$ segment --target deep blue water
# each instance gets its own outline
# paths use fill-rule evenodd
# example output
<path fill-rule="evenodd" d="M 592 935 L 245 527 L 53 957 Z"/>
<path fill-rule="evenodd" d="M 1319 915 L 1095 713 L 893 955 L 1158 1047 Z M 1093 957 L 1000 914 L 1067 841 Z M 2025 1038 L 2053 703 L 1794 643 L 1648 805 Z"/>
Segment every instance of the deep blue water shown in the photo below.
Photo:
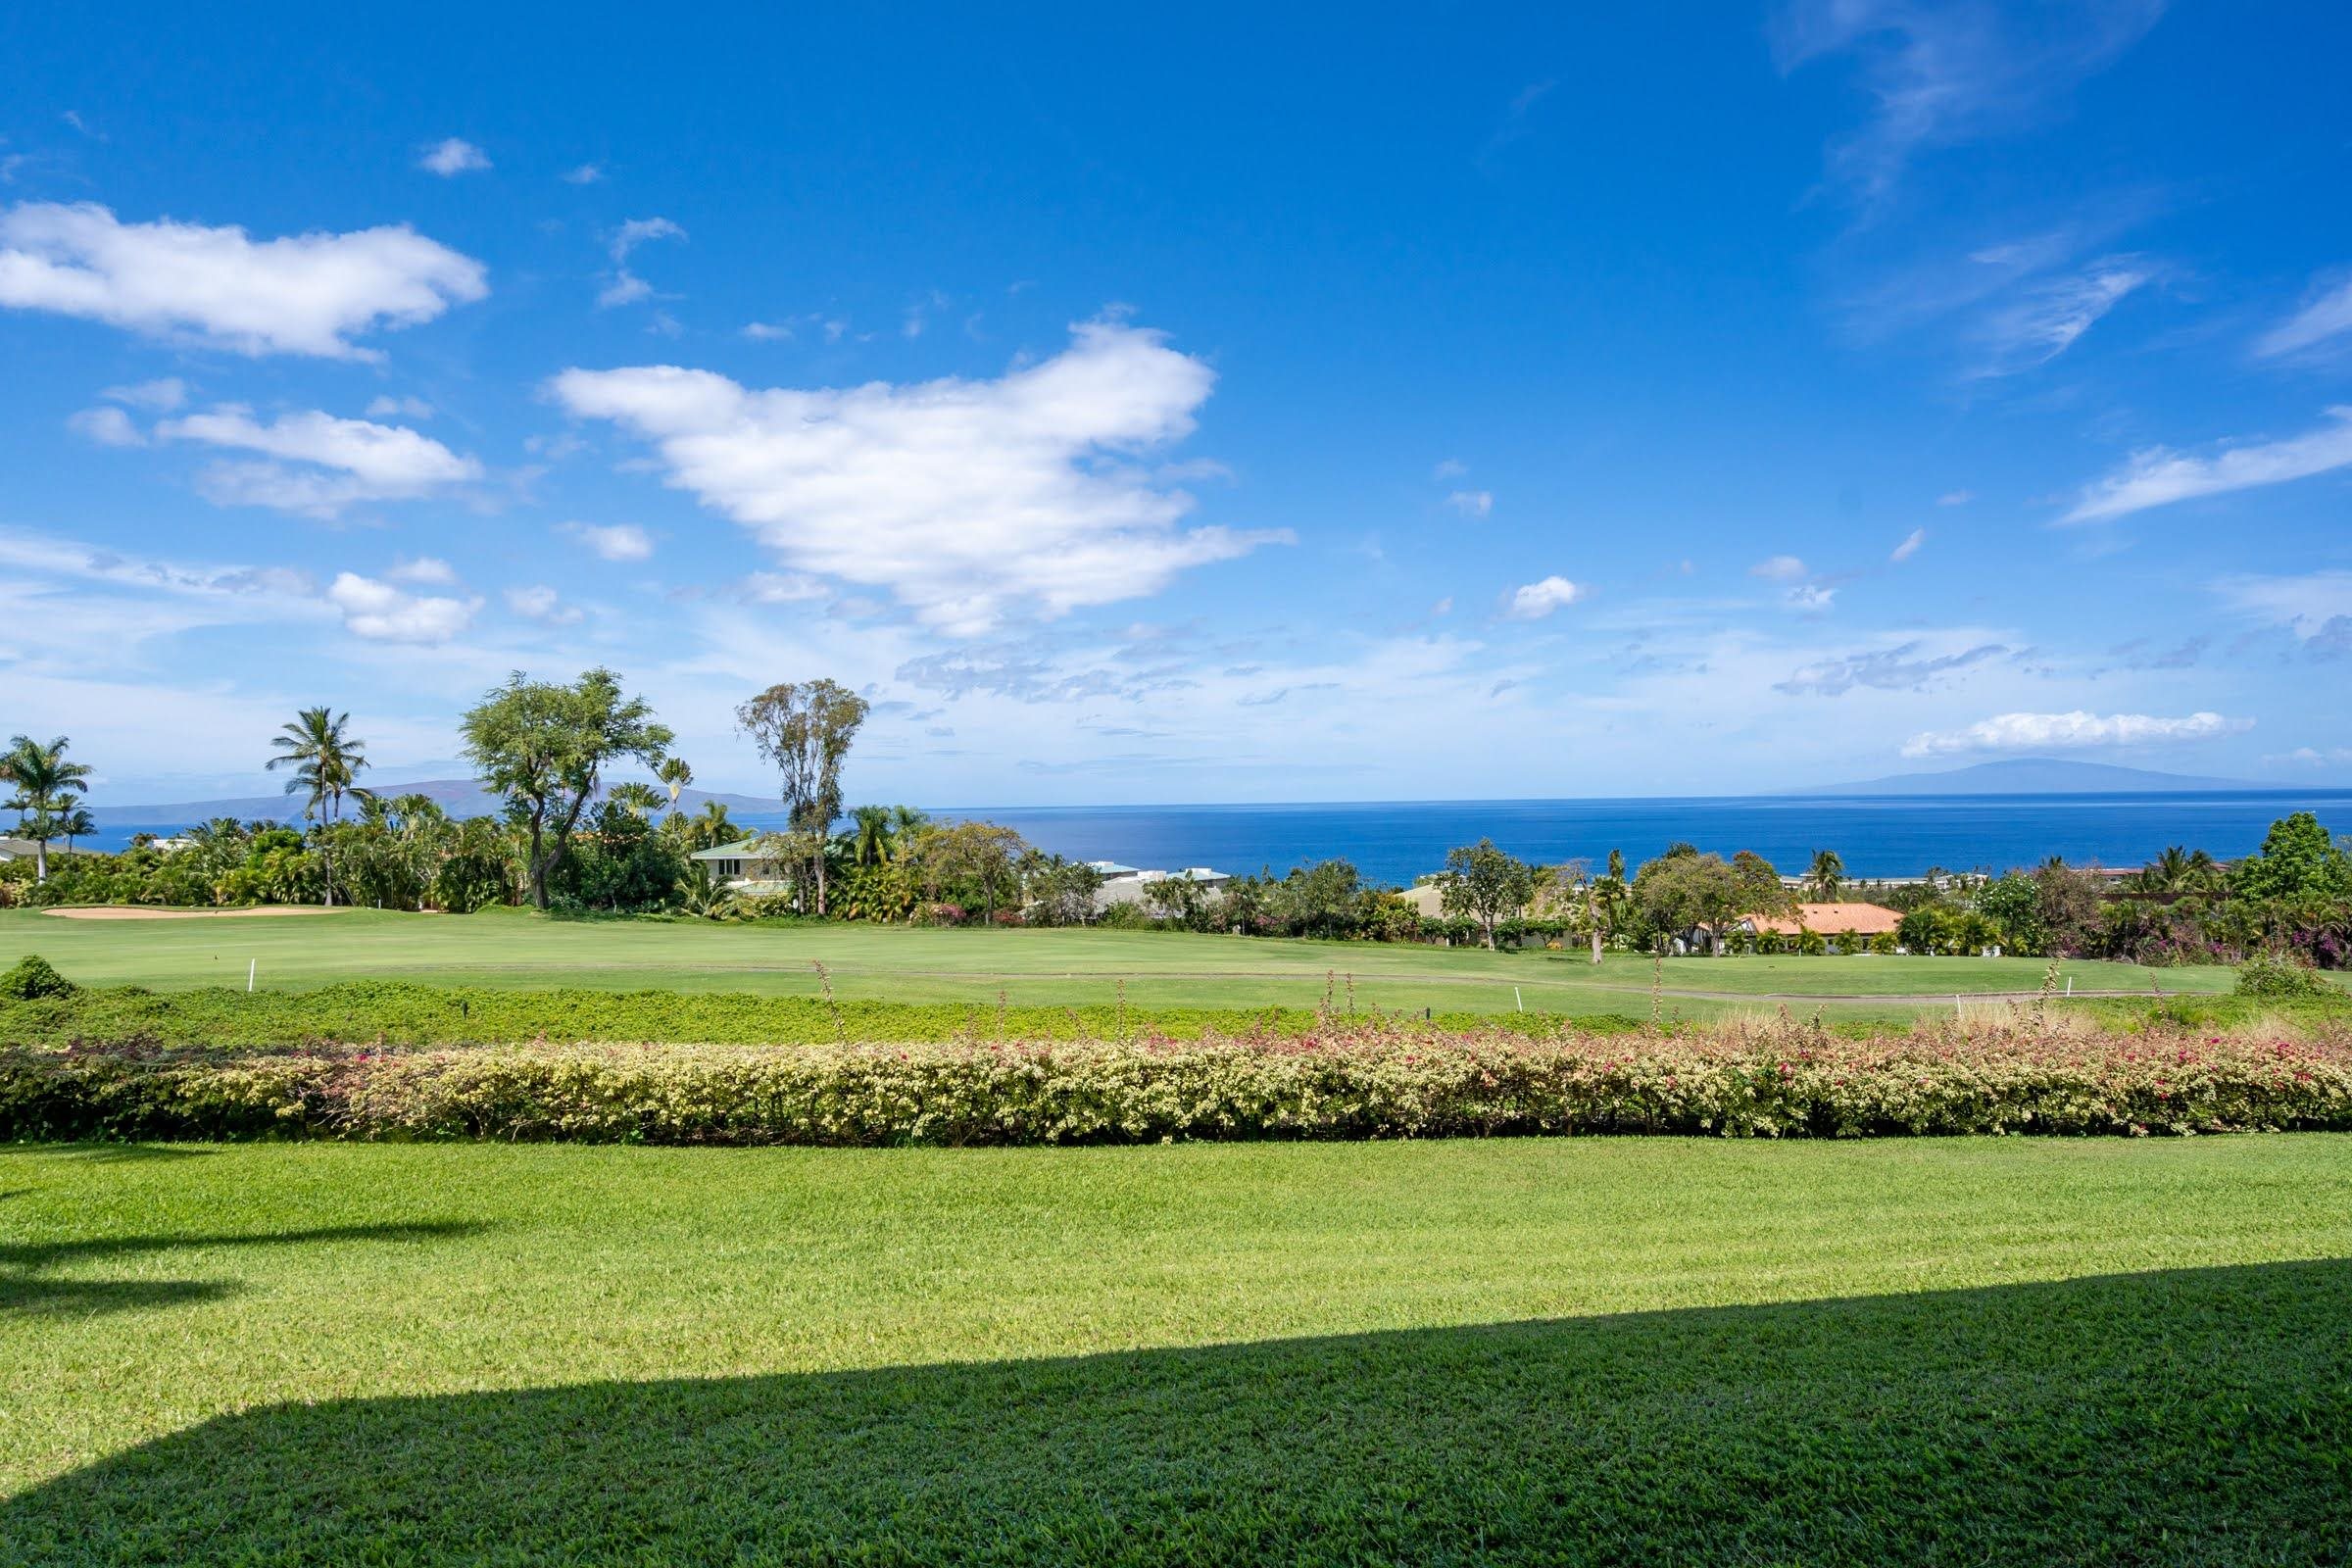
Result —
<path fill-rule="evenodd" d="M 2291 810 L 2312 809 L 2334 832 L 2352 831 L 2352 791 L 2318 790 L 2098 795 L 1669 799 L 997 808 L 941 810 L 942 816 L 981 816 L 1014 827 L 1034 844 L 1068 857 L 1161 868 L 1200 865 L 1237 873 L 1335 857 L 1350 859 L 1368 878 L 1401 884 L 1442 865 L 1447 848 L 1489 837 L 1515 855 L 1548 863 L 1582 856 L 1599 864 L 1614 847 L 1634 865 L 1679 839 L 1724 854 L 1752 849 L 1788 872 L 1799 871 L 1817 849 L 1836 849 L 1853 876 L 1911 876 L 1931 867 L 1998 870 L 2059 855 L 2074 863 L 2138 864 L 2175 843 L 2232 858 L 2257 848 L 2270 822 Z M 138 825 L 112 823 L 94 847 L 119 848 Z M 735 813 L 748 828 L 773 825 L 755 813 Z M 185 824 L 163 822 L 149 831 L 174 832 Z"/>

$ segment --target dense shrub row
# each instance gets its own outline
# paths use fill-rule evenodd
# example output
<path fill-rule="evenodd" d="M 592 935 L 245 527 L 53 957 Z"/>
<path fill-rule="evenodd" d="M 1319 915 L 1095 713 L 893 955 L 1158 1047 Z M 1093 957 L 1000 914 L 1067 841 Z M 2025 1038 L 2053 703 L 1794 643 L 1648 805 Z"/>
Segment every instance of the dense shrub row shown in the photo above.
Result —
<path fill-rule="evenodd" d="M 2088 1134 L 2352 1128 L 2352 1033 L 2306 1039 L 2074 1033 L 2027 1014 L 2016 1021 L 1852 1042 L 1797 1025 L 1698 1035 L 1521 1035 L 1328 1027 L 1306 1034 L 996 1044 L 967 1040 L 733 1049 L 708 1046 L 532 1046 L 411 1052 L 323 1045 L 278 1052 L 182 1052 L 127 1045 L 74 1050 L 0 1047 L 0 1139 L 334 1137 L 417 1140 L 505 1139 L 751 1145 L 1010 1145 L 1267 1138 L 1380 1138 L 1582 1133 L 1842 1137 L 1931 1134 Z"/>

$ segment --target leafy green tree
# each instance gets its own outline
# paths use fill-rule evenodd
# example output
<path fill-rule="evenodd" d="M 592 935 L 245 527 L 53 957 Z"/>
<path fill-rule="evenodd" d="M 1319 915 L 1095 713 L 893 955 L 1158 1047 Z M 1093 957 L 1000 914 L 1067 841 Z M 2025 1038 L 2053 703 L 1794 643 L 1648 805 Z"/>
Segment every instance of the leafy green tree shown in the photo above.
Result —
<path fill-rule="evenodd" d="M 1093 924 L 1097 914 L 1096 901 L 1104 879 L 1091 864 L 1055 856 L 1036 858 L 1043 862 L 1032 867 L 1023 878 L 1031 919 L 1042 925 L 1070 926 Z M 1146 890 L 1148 898 L 1165 884 L 1156 884 Z"/>
<path fill-rule="evenodd" d="M 1348 936 L 1354 933 L 1359 913 L 1362 879 L 1355 865 L 1343 858 L 1332 858 L 1294 868 L 1271 892 L 1269 903 L 1276 920 L 1291 934 L 1331 938 Z"/>
<path fill-rule="evenodd" d="M 1787 887 L 1773 863 L 1755 852 L 1742 850 L 1734 855 L 1731 864 L 1742 887 L 1744 900 L 1743 915 L 1772 915 L 1790 917 L 1797 912 L 1797 902 Z"/>
<path fill-rule="evenodd" d="M 2273 823 L 2259 852 L 2239 861 L 2230 875 L 2231 890 L 2240 897 L 2254 899 L 2316 899 L 2337 901 L 2352 899 L 2352 860 L 2311 812 L 2297 812 Z"/>
<path fill-rule="evenodd" d="M 9 750 L 0 756 L 0 780 L 15 786 L 16 792 L 5 806 L 20 812 L 19 832 L 35 843 L 35 882 L 45 882 L 48 875 L 46 852 L 49 841 L 59 835 L 58 818 L 74 808 L 74 798 L 85 794 L 91 767 L 66 759 L 70 739 L 60 735 L 44 745 L 24 734 L 13 736 Z"/>
<path fill-rule="evenodd" d="M 346 734 L 349 714 L 336 714 L 324 706 L 299 710 L 295 720 L 284 725 L 270 744 L 276 753 L 265 765 L 270 770 L 289 765 L 295 770 L 283 793 L 306 796 L 305 816 L 332 829 L 346 794 L 364 799 L 370 793 L 357 784 L 357 776 L 370 764 L 362 749 L 366 743 Z M 331 836 L 321 835 L 322 900 L 330 908 L 335 901 Z"/>
<path fill-rule="evenodd" d="M 1721 954 L 1727 928 L 1751 910 L 1755 888 L 1731 864 L 1715 854 L 1678 854 L 1671 852 L 1640 867 L 1632 888 L 1634 903 L 1653 931 L 1668 936 L 1694 930 L 1706 931 L 1711 951 Z"/>
<path fill-rule="evenodd" d="M 993 920 L 995 907 L 1018 898 L 1019 882 L 1016 867 L 1027 846 L 1015 829 L 983 821 L 961 821 L 933 829 L 915 844 L 908 863 L 915 879 L 930 904 L 980 905 L 986 917 Z"/>
<path fill-rule="evenodd" d="M 842 810 L 840 772 L 858 731 L 869 713 L 866 699 L 829 679 L 779 683 L 744 702 L 737 709 L 738 725 L 779 770 L 782 802 L 793 829 L 827 839 Z M 821 847 L 808 858 L 813 863 L 817 914 L 824 915 L 827 904 L 827 875 Z"/>
<path fill-rule="evenodd" d="M 1494 845 L 1491 839 L 1482 839 L 1477 845 L 1450 849 L 1441 888 L 1441 906 L 1446 913 L 1471 918 L 1480 926 L 1487 947 L 1494 948 L 1497 923 L 1523 909 L 1536 893 L 1537 869 Z"/>
<path fill-rule="evenodd" d="M 527 838 L 526 872 L 533 905 L 543 911 L 549 906 L 549 877 L 568 852 L 571 838 L 609 764 L 631 758 L 657 768 L 674 737 L 641 698 L 624 698 L 615 672 L 599 666 L 583 673 L 575 683 L 530 681 L 518 670 L 464 716 L 465 755 L 487 786 L 507 799 L 509 811 Z"/>
<path fill-rule="evenodd" d="M 1998 931 L 2003 946 L 2022 955 L 2041 955 L 2048 951 L 2049 933 L 2042 911 L 2041 888 L 2034 877 L 2012 871 L 1985 884 L 1974 894 L 1974 906 Z"/>

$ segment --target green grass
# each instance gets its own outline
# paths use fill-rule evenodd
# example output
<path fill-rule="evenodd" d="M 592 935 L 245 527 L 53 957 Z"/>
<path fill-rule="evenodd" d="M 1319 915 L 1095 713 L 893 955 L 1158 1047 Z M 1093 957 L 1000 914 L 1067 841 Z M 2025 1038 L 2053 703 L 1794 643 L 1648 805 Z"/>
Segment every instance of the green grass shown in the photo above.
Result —
<path fill-rule="evenodd" d="M 516 1147 L 270 1146 L 0 1151 L 0 1560 L 13 1564 L 1280 1561 L 2340 1562 L 2352 1547 L 2352 1137 L 2305 1136 L 2155 1143 L 2003 1141 L 1802 1146 L 1603 1140 L 1010 1152 L 745 1152 Z"/>
<path fill-rule="evenodd" d="M 1316 1007 L 1335 974 L 1352 978 L 1359 1005 L 1446 1013 L 1527 1009 L 1580 1015 L 1648 1015 L 1653 966 L 1648 958 L 1616 955 L 1595 968 L 1581 954 L 1521 953 L 1150 932 L 896 928 L 856 925 L 726 925 L 687 921 L 561 921 L 510 910 L 459 917 L 359 910 L 332 915 L 152 921 L 77 921 L 30 911 L 0 911 L 0 967 L 38 951 L 75 982 L 175 988 L 243 985 L 252 960 L 265 987 L 301 989 L 358 977 L 534 989 L 560 986 L 813 996 L 821 985 L 811 964 L 825 963 L 838 996 L 904 1002 L 971 1002 L 1044 1005 L 1111 1005 L 1123 982 L 1130 1004 L 1153 1008 Z M 2042 960 L 1858 956 L 1670 958 L 1662 971 L 1668 1010 L 1695 1019 L 1756 1007 L 1824 1005 L 1851 1020 L 1900 1020 L 1963 995 L 2038 990 L 2046 967 Z M 2210 993 L 2228 991 L 2232 971 L 2220 967 L 2151 970 L 2131 965 L 2069 961 L 2061 967 L 2078 992 Z"/>

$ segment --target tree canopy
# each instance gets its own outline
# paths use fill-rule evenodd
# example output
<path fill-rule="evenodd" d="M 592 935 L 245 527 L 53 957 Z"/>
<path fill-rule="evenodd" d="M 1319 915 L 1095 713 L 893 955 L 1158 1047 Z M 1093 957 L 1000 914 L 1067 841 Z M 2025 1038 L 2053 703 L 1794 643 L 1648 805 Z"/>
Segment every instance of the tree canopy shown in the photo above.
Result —
<path fill-rule="evenodd" d="M 617 673 L 597 666 L 570 683 L 532 681 L 518 670 L 466 713 L 463 723 L 466 757 L 489 788 L 507 797 L 509 811 L 528 833 L 527 871 L 533 903 L 541 909 L 548 908 L 548 877 L 568 851 L 570 838 L 608 764 L 632 757 L 657 769 L 674 737 L 641 698 L 623 697 Z"/>

